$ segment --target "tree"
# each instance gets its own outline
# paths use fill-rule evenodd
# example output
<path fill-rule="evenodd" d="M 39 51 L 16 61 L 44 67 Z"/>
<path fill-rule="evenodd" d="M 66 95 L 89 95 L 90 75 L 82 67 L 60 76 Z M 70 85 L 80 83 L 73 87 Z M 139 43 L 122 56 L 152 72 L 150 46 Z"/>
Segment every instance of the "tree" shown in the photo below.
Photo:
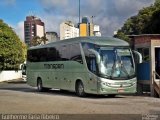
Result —
<path fill-rule="evenodd" d="M 135 16 L 130 17 L 124 24 L 122 28 L 119 30 L 118 31 L 116 36 L 114 37 L 121 38 L 125 38 L 123 39 L 129 41 L 129 38 L 127 38 L 127 35 L 131 35 L 148 34 L 156 34 L 160 33 L 160 20 L 159 22 L 160 18 L 160 0 L 156 0 L 154 5 L 152 5 L 148 7 L 141 9 L 137 15 Z"/>
<path fill-rule="evenodd" d="M 34 36 L 32 40 L 31 41 L 31 46 L 36 46 L 41 44 L 41 40 L 39 36 Z"/>
<path fill-rule="evenodd" d="M 46 38 L 46 34 L 45 36 L 41 37 L 41 42 L 43 42 L 43 44 L 47 44 L 45 43 L 49 40 Z"/>
<path fill-rule="evenodd" d="M 156 8 L 153 13 L 151 17 L 150 16 L 150 21 L 146 24 L 144 29 L 143 32 L 147 34 L 160 34 L 160 3 L 155 3 Z"/>
<path fill-rule="evenodd" d="M 124 34 L 123 32 L 119 31 L 118 30 L 117 35 L 114 35 L 114 37 L 124 40 L 128 42 L 129 42 L 129 37 Z"/>
<path fill-rule="evenodd" d="M 26 55 L 25 50 L 26 52 L 26 47 L 24 43 L 21 42 L 19 38 L 13 30 L 12 28 L 7 25 L 7 24 L 2 21 L 4 20 L 0 20 L 0 70 L 18 70 L 20 64 L 24 62 L 25 60 Z"/>
<path fill-rule="evenodd" d="M 41 45 L 43 41 L 43 44 L 46 44 L 46 40 L 47 41 L 49 40 L 45 37 L 47 36 L 40 37 L 38 36 L 34 36 L 32 40 L 31 41 L 31 46 L 34 46 Z"/>

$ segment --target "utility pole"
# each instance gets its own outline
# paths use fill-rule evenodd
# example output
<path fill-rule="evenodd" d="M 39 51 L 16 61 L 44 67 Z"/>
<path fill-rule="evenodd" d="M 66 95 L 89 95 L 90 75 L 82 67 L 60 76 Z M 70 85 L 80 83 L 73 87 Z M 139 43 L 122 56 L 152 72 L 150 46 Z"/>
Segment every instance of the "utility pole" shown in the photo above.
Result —
<path fill-rule="evenodd" d="M 80 12 L 80 0 L 79 1 L 79 7 L 78 5 L 79 9 L 79 21 L 78 25 L 79 29 L 79 38 L 80 36 L 80 15 L 81 17 Z"/>
<path fill-rule="evenodd" d="M 79 1 L 79 25 L 80 23 L 80 0 Z"/>

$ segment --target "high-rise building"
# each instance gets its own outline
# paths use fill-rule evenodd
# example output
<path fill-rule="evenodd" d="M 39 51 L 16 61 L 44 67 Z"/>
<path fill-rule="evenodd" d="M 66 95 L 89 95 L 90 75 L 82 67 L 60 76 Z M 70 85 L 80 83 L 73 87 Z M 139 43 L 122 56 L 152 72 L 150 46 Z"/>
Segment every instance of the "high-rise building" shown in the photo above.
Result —
<path fill-rule="evenodd" d="M 82 19 L 82 23 L 80 23 L 79 27 L 80 31 L 80 35 L 81 37 L 88 36 L 94 36 L 93 29 L 94 31 L 94 24 L 89 22 L 89 19 L 87 17 L 83 17 Z"/>
<path fill-rule="evenodd" d="M 72 38 L 80 36 L 79 35 L 79 29 L 75 27 L 75 25 L 70 21 L 66 21 L 60 24 L 60 40 L 62 40 Z"/>
<path fill-rule="evenodd" d="M 87 23 L 85 24 L 90 23 L 88 17 L 83 17 L 82 19 L 82 23 Z"/>
<path fill-rule="evenodd" d="M 94 35 L 95 36 L 101 36 L 100 27 L 99 25 L 94 25 L 94 33 L 93 31 Z"/>
<path fill-rule="evenodd" d="M 46 32 L 46 38 L 48 39 L 47 43 L 58 41 L 59 38 L 57 33 L 55 32 Z"/>
<path fill-rule="evenodd" d="M 89 35 L 88 30 L 89 32 L 88 25 L 89 24 L 84 23 L 80 23 L 80 36 L 83 37 L 88 36 Z"/>
<path fill-rule="evenodd" d="M 93 23 L 89 23 L 89 36 L 94 36 L 94 24 Z"/>
<path fill-rule="evenodd" d="M 25 43 L 30 46 L 31 40 L 32 40 L 34 36 L 39 36 L 40 37 L 44 36 L 45 32 L 45 27 L 44 22 L 41 21 L 40 18 L 38 18 L 34 16 L 27 16 L 25 21 L 24 22 L 24 33 Z"/>

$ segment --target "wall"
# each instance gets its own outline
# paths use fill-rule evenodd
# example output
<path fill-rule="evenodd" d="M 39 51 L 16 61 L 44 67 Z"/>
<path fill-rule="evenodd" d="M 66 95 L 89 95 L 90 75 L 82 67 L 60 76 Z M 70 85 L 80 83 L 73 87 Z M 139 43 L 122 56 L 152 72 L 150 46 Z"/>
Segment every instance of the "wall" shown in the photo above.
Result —
<path fill-rule="evenodd" d="M 18 71 L 0 71 L 0 82 L 5 81 L 11 80 L 15 79 L 22 78 L 22 71 L 20 70 Z"/>
<path fill-rule="evenodd" d="M 80 25 L 80 35 L 81 37 L 88 36 L 88 24 L 82 23 Z"/>
<path fill-rule="evenodd" d="M 44 26 L 38 25 L 36 25 L 36 36 L 43 37 L 44 35 Z"/>

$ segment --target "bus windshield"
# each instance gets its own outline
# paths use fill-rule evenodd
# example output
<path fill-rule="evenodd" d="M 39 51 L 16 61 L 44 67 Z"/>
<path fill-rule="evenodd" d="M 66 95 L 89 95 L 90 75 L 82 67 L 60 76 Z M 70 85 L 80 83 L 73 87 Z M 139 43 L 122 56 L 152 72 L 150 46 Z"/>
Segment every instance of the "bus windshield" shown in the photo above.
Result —
<path fill-rule="evenodd" d="M 133 59 L 130 49 L 126 48 L 119 48 L 105 47 L 101 47 L 100 50 L 101 60 L 99 68 L 100 75 L 104 77 L 106 77 L 112 79 L 128 79 L 134 77 L 135 77 L 135 71 L 133 61 Z"/>

